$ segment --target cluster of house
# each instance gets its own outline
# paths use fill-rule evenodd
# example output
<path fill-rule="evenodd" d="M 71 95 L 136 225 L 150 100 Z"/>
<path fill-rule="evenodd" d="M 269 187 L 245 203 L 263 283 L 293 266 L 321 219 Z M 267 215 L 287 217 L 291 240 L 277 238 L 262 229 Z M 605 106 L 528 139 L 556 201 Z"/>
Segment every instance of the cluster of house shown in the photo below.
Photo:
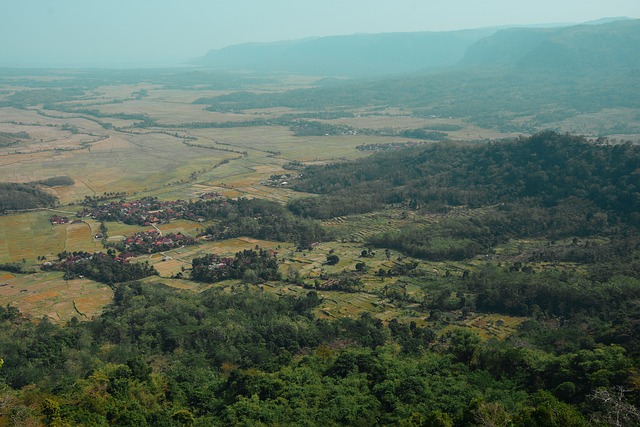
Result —
<path fill-rule="evenodd" d="M 384 151 L 393 150 L 425 144 L 421 141 L 417 142 L 411 141 L 406 142 L 395 142 L 383 143 L 361 144 L 355 148 L 361 151 Z"/>
<path fill-rule="evenodd" d="M 286 174 L 275 174 L 270 176 L 268 180 L 263 182 L 261 184 L 275 187 L 282 186 L 286 186 L 293 180 L 300 178 L 301 174 L 284 173 Z"/>
<path fill-rule="evenodd" d="M 90 261 L 96 258 L 111 258 L 118 262 L 127 263 L 129 259 L 135 257 L 135 254 L 131 253 L 124 253 L 114 257 L 104 252 L 96 252 L 92 253 L 88 252 L 75 252 L 66 254 L 57 262 L 46 261 L 41 265 L 43 269 L 60 268 L 66 269 L 77 263 L 84 261 Z"/>
<path fill-rule="evenodd" d="M 75 224 L 80 223 L 84 222 L 83 221 L 78 219 L 71 221 L 68 217 L 64 216 L 54 215 L 49 218 L 52 225 L 59 225 L 71 223 Z"/>
<path fill-rule="evenodd" d="M 85 208 L 75 215 L 80 218 L 88 216 L 97 220 L 120 221 L 130 224 L 135 224 L 147 226 L 153 223 L 165 223 L 174 219 L 183 218 L 187 210 L 187 202 L 183 200 L 167 201 L 159 201 L 154 198 L 143 198 L 145 199 L 136 200 L 129 202 L 114 202 L 106 203 L 95 208 Z"/>
<path fill-rule="evenodd" d="M 170 233 L 163 235 L 155 229 L 137 233 L 127 238 L 117 246 L 122 252 L 151 253 L 162 251 L 178 247 L 195 244 L 196 240 L 192 237 L 186 236 L 180 233 Z"/>
<path fill-rule="evenodd" d="M 221 197 L 221 194 L 217 192 L 207 192 L 200 195 L 199 198 L 203 200 L 209 200 L 216 199 Z"/>
<path fill-rule="evenodd" d="M 228 257 L 218 257 L 214 259 L 213 258 L 211 265 L 210 263 L 208 268 L 212 270 L 215 269 L 220 269 L 225 268 L 232 267 L 234 262 L 234 258 Z"/>
<path fill-rule="evenodd" d="M 68 217 L 64 216 L 54 215 L 55 216 L 51 216 L 50 219 L 49 219 L 52 225 L 60 225 L 70 223 L 70 221 Z"/>

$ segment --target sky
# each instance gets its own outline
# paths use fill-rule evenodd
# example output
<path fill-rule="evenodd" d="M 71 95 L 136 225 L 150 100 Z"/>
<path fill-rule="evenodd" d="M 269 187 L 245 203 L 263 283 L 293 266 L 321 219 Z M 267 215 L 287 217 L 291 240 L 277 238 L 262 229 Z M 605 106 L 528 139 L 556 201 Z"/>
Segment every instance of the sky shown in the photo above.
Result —
<path fill-rule="evenodd" d="M 374 0 L 0 0 L 0 66 L 81 67 L 132 67 L 185 65 L 190 59 L 202 56 L 210 50 L 241 43 L 287 40 L 318 36 L 389 32 L 443 31 L 494 26 L 543 24 L 550 23 L 580 23 L 606 17 L 640 18 L 640 0 Z"/>

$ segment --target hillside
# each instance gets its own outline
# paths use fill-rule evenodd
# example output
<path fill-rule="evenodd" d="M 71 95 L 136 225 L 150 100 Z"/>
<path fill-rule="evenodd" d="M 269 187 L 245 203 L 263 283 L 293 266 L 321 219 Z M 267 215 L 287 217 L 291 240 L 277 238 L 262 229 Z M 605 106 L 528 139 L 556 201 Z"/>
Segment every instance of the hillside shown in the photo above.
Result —
<path fill-rule="evenodd" d="M 341 81 L 312 88 L 273 93 L 238 92 L 196 101 L 208 105 L 209 111 L 240 111 L 249 109 L 279 107 L 319 109 L 354 109 L 374 106 L 378 108 L 399 107 L 411 110 L 415 115 L 459 118 L 481 127 L 531 133 L 548 128 L 565 129 L 572 126 L 569 119 L 614 109 L 626 109 L 629 116 L 609 115 L 601 124 L 593 123 L 591 132 L 600 135 L 640 133 L 640 71 L 640 35 L 640 20 L 621 20 L 603 24 L 546 29 L 512 29 L 501 31 L 470 46 L 461 62 L 445 71 L 431 71 L 384 79 Z"/>
<path fill-rule="evenodd" d="M 303 179 L 296 182 L 295 187 L 299 191 L 326 194 L 334 194 L 346 191 L 358 193 L 362 197 L 369 195 L 391 202 L 413 199 L 426 203 L 481 206 L 498 203 L 508 203 L 523 198 L 548 206 L 554 206 L 569 196 L 588 199 L 602 209 L 614 212 L 619 216 L 631 215 L 635 217 L 639 208 L 637 196 L 640 192 L 640 147 L 631 144 L 615 145 L 590 143 L 584 138 L 547 131 L 525 138 L 482 144 L 455 144 L 450 142 L 436 143 L 409 149 L 381 153 L 352 162 L 305 168 Z"/>
<path fill-rule="evenodd" d="M 640 64 L 639 48 L 640 44 L 640 20 L 622 20 L 596 25 L 583 25 L 568 27 L 543 29 L 535 28 L 513 28 L 501 30 L 490 36 L 482 39 L 470 46 L 461 62 L 462 66 L 499 65 L 509 66 L 524 72 L 543 70 L 551 72 L 570 72 L 578 74 L 597 71 L 602 72 L 612 72 L 616 70 L 638 68 Z"/>
<path fill-rule="evenodd" d="M 197 64 L 215 68 L 261 72 L 279 72 L 319 75 L 376 76 L 413 72 L 423 69 L 450 66 L 461 60 L 467 48 L 478 40 L 493 33 L 495 29 L 470 30 L 443 32 L 392 33 L 324 37 L 272 43 L 257 43 L 238 45 L 210 51 L 203 57 L 193 61 Z"/>
<path fill-rule="evenodd" d="M 369 243 L 378 247 L 397 249 L 412 256 L 429 260 L 460 260 L 491 252 L 492 248 L 513 238 L 566 238 L 572 236 L 590 237 L 612 233 L 613 228 L 635 230 L 640 224 L 640 169 L 640 149 L 630 144 L 620 145 L 593 144 L 580 137 L 544 132 L 528 138 L 477 145 L 455 145 L 449 142 L 393 152 L 385 152 L 353 162 L 306 168 L 303 178 L 294 185 L 300 191 L 318 193 L 322 196 L 292 200 L 288 206 L 295 214 L 322 219 L 352 214 L 360 214 L 381 209 L 386 205 L 444 213 L 457 209 L 488 209 L 468 220 L 442 222 L 437 226 L 408 225 L 398 230 L 390 230 L 371 237 Z"/>

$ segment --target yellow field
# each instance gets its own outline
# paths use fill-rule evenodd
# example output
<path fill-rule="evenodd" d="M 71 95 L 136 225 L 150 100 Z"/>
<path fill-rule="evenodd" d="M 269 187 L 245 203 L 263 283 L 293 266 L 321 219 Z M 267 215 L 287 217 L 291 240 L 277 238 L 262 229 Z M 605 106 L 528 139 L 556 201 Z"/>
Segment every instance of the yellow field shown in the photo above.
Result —
<path fill-rule="evenodd" d="M 194 237 L 197 235 L 199 230 L 203 229 L 207 225 L 187 220 L 178 220 L 165 224 L 161 224 L 157 227 L 164 233 L 182 233 L 182 234 Z"/>
<path fill-rule="evenodd" d="M 100 314 L 104 306 L 112 301 L 113 293 L 110 287 L 85 279 L 63 281 L 61 272 L 39 272 L 34 274 L 22 275 L 4 274 L 0 272 L 0 302 L 17 307 L 20 311 L 37 319 L 47 315 L 53 322 L 65 322 L 76 316 L 79 320 L 88 319 Z"/>
<path fill-rule="evenodd" d="M 188 290 L 194 292 L 201 292 L 216 286 L 216 284 L 209 284 L 194 282 L 189 280 L 166 278 L 149 277 L 141 280 L 142 283 L 151 284 L 158 284 L 163 285 L 182 290 Z"/>
<path fill-rule="evenodd" d="M 102 250 L 102 245 L 99 240 L 94 240 L 94 237 L 97 231 L 92 229 L 91 224 L 84 222 L 77 224 L 69 224 L 65 226 L 67 235 L 65 246 L 65 250 L 68 252 L 78 251 L 95 252 Z"/>
<path fill-rule="evenodd" d="M 142 231 L 147 231 L 153 228 L 150 226 L 142 226 L 125 224 L 121 222 L 105 222 L 105 226 L 107 227 L 108 231 L 108 240 L 109 242 L 122 240 L 126 237 Z"/>

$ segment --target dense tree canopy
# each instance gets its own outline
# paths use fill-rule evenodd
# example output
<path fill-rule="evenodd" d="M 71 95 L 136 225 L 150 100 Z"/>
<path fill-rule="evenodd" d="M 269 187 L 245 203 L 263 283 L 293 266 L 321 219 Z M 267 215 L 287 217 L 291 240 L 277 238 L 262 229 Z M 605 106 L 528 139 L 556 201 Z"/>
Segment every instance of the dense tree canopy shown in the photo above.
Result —
<path fill-rule="evenodd" d="M 6 211 L 30 209 L 48 207 L 53 207 L 57 202 L 57 197 L 42 190 L 32 184 L 4 183 L 0 183 L 0 214 L 5 213 Z"/>
<path fill-rule="evenodd" d="M 317 293 L 280 297 L 260 291 L 211 289 L 200 295 L 168 289 L 160 285 L 118 284 L 113 304 L 97 319 L 81 324 L 74 319 L 64 327 L 51 324 L 46 318 L 36 323 L 24 322 L 14 308 L 0 308 L 0 346 L 4 363 L 0 372 L 1 420 L 41 420 L 47 425 L 159 425 L 163 426 L 233 424 L 359 425 L 400 424 L 475 426 L 500 422 L 536 426 L 587 426 L 587 416 L 603 419 L 614 415 L 615 408 L 597 397 L 612 392 L 616 386 L 631 387 L 631 362 L 619 345 L 599 345 L 555 355 L 533 346 L 521 346 L 522 340 L 531 340 L 523 329 L 521 337 L 512 341 L 482 341 L 472 332 L 455 328 L 434 341 L 434 334 L 427 329 L 392 321 L 387 326 L 369 316 L 331 322 L 314 320 L 310 311 L 321 302 Z M 620 404 L 639 403 L 626 395 Z M 631 425 L 639 419 L 631 417 L 625 425 Z"/>
<path fill-rule="evenodd" d="M 315 214 L 314 207 L 324 203 L 339 202 L 349 195 L 356 194 L 371 201 L 371 210 L 383 203 L 406 203 L 453 206 L 464 205 L 474 207 L 498 203 L 510 203 L 527 197 L 529 204 L 547 207 L 557 206 L 563 200 L 572 197 L 592 203 L 599 209 L 631 221 L 638 221 L 640 178 L 637 167 L 640 162 L 640 147 L 630 144 L 591 143 L 583 137 L 560 134 L 548 131 L 526 138 L 474 145 L 442 143 L 377 154 L 354 162 L 306 168 L 304 179 L 296 181 L 296 190 L 329 195 L 316 203 L 308 201 L 309 207 L 296 200 L 291 207 L 293 211 L 307 216 L 322 217 L 323 211 Z M 359 201 L 353 209 L 356 213 L 363 202 Z"/>

